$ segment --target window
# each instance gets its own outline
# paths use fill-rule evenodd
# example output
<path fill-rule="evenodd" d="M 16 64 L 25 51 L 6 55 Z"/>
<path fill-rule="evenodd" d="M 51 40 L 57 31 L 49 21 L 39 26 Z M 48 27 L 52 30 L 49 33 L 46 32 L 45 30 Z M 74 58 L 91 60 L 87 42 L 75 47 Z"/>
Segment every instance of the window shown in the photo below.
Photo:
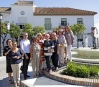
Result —
<path fill-rule="evenodd" d="M 17 25 L 21 28 L 19 29 L 24 29 L 24 23 L 16 23 L 16 25 Z"/>
<path fill-rule="evenodd" d="M 24 29 L 24 25 L 19 25 L 20 29 Z"/>
<path fill-rule="evenodd" d="M 67 19 L 65 18 L 61 18 L 61 26 L 66 26 L 67 24 Z"/>
<path fill-rule="evenodd" d="M 51 30 L 51 18 L 45 18 L 45 29 L 47 30 Z"/>
<path fill-rule="evenodd" d="M 77 24 L 83 24 L 83 18 L 77 18 Z"/>

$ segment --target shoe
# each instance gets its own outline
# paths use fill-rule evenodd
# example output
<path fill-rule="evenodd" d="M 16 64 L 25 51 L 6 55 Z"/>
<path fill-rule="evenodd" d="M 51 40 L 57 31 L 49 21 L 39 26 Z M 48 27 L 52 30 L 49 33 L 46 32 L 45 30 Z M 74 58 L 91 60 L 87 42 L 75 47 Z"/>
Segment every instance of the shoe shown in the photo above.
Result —
<path fill-rule="evenodd" d="M 59 70 L 57 66 L 55 70 L 57 72 Z"/>
<path fill-rule="evenodd" d="M 26 77 L 31 77 L 28 75 L 26 75 Z"/>
<path fill-rule="evenodd" d="M 49 73 L 52 73 L 52 70 L 49 70 Z"/>
<path fill-rule="evenodd" d="M 24 80 L 28 79 L 26 78 L 28 77 L 24 77 Z"/>
<path fill-rule="evenodd" d="M 17 87 L 17 83 L 14 83 L 14 87 Z"/>
<path fill-rule="evenodd" d="M 16 84 L 18 85 L 16 86 L 20 86 L 20 82 Z"/>

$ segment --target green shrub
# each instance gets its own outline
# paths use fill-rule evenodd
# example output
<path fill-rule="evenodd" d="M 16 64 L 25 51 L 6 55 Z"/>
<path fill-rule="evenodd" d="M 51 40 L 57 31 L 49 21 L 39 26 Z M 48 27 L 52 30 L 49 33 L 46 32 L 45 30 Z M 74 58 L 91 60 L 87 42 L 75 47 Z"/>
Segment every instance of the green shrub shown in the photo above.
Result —
<path fill-rule="evenodd" d="M 81 66 L 77 66 L 76 71 L 76 72 L 77 77 L 81 77 L 84 78 L 88 77 L 90 72 L 89 72 L 88 68 L 84 65 L 79 65 Z"/>
<path fill-rule="evenodd" d="M 75 76 L 76 74 L 76 67 L 75 63 L 69 63 L 67 66 L 66 71 L 65 69 L 65 74 L 70 75 L 71 75 Z"/>
<path fill-rule="evenodd" d="M 99 68 L 96 66 L 92 66 L 90 65 L 86 66 L 88 65 L 79 64 L 72 62 L 68 63 L 68 64 L 66 68 L 63 72 L 63 74 L 71 76 L 85 78 L 92 77 L 98 75 Z"/>
<path fill-rule="evenodd" d="M 90 76 L 94 76 L 98 75 L 99 68 L 96 66 L 92 66 L 89 68 L 90 74 Z"/>

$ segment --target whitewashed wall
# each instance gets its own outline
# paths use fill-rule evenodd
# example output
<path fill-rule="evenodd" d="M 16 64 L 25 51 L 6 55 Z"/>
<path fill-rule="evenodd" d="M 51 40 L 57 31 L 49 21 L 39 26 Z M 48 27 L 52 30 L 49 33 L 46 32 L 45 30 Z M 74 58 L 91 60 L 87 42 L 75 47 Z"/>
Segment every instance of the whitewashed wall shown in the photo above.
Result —
<path fill-rule="evenodd" d="M 29 23 L 33 24 L 33 6 L 12 6 L 11 13 L 11 17 L 13 22 L 14 20 L 14 23 L 18 23 L 18 17 L 27 17 L 27 23 Z M 23 15 L 21 15 L 20 12 L 23 11 L 26 13 Z"/>
<path fill-rule="evenodd" d="M 45 22 L 45 18 L 51 18 L 52 28 L 57 27 L 58 27 L 61 22 L 61 18 L 67 18 L 67 23 L 69 23 L 69 25 L 77 24 L 77 18 L 83 18 L 83 22 L 85 27 L 86 27 L 86 29 L 85 33 L 90 33 L 91 31 L 91 27 L 95 26 L 94 25 L 94 16 L 81 16 L 77 15 L 79 16 L 34 16 L 34 20 L 33 24 L 34 26 L 43 25 L 44 27 Z M 92 43 L 92 39 L 93 38 L 89 37 L 88 42 L 91 43 Z M 75 35 L 75 41 L 74 45 L 75 47 L 77 43 L 77 39 Z M 81 47 L 82 44 L 83 43 L 79 43 Z M 50 29 L 50 31 L 51 31 L 51 30 Z M 84 38 L 85 38 L 85 37 L 84 36 Z"/>
<path fill-rule="evenodd" d="M 23 6 L 11 5 L 11 10 L 10 14 L 8 13 L 5 14 L 4 12 L 4 16 L 2 21 L 9 21 L 11 24 L 13 21 L 14 24 L 18 23 L 18 18 L 21 17 L 26 17 L 27 19 L 27 23 L 31 23 L 33 26 L 37 26 L 41 25 L 44 26 L 45 22 L 45 18 L 51 18 L 51 20 L 52 28 L 57 27 L 61 24 L 61 18 L 67 18 L 67 23 L 69 23 L 69 25 L 72 25 L 77 23 L 77 18 L 83 18 L 83 22 L 85 27 L 86 27 L 86 29 L 85 33 L 90 33 L 91 31 L 91 27 L 95 26 L 94 25 L 94 16 L 93 15 L 91 16 L 86 16 L 88 15 L 84 16 L 83 15 L 81 16 L 77 15 L 79 16 L 34 16 L 33 14 L 34 10 L 33 6 Z M 88 42 L 91 43 L 92 43 L 92 39 L 93 38 L 89 37 Z M 23 15 L 21 15 L 20 12 L 23 11 L 26 13 Z M 76 46 L 77 43 L 76 38 L 75 36 L 75 42 L 74 46 Z"/>

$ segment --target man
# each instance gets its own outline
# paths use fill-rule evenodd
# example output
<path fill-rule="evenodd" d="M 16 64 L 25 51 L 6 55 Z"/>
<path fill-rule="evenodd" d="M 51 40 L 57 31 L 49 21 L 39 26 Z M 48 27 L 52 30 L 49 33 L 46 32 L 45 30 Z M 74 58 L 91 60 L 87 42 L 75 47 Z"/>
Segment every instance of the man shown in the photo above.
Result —
<path fill-rule="evenodd" d="M 23 63 L 22 72 L 24 75 L 24 79 L 27 79 L 27 77 L 31 77 L 27 75 L 27 72 L 30 59 L 30 41 L 28 39 L 28 33 L 24 33 L 23 36 L 23 38 L 25 39 L 21 40 L 20 45 L 21 50 L 24 56 Z"/>

